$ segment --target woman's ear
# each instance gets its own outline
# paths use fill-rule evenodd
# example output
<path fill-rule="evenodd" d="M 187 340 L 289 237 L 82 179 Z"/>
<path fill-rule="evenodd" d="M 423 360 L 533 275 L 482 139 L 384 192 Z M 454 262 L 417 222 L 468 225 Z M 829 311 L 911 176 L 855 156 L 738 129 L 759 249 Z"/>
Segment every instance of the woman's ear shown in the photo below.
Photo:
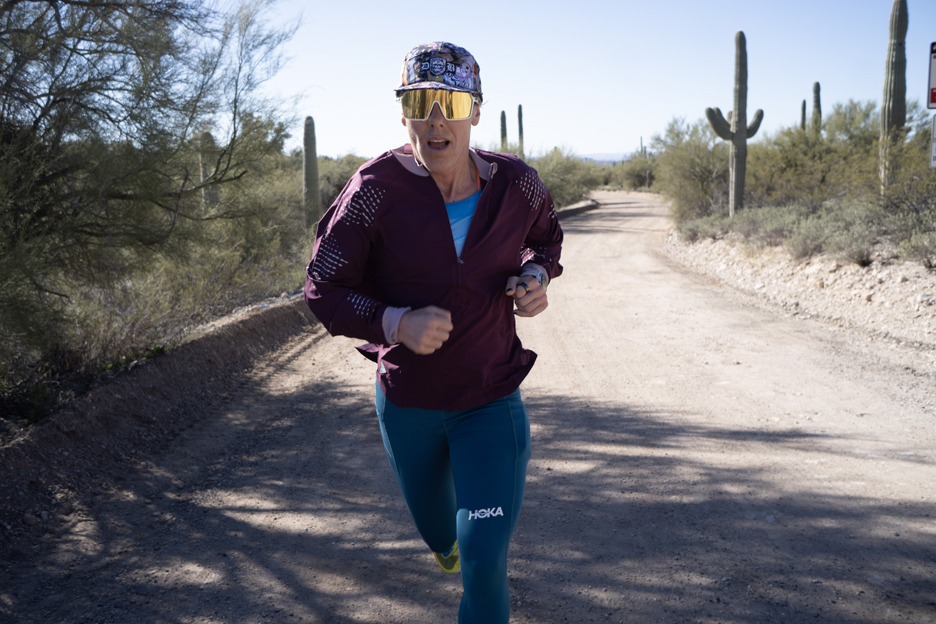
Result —
<path fill-rule="evenodd" d="M 473 107 L 473 111 L 471 121 L 472 126 L 477 126 L 480 120 L 481 108 L 479 103 L 475 103 Z"/>

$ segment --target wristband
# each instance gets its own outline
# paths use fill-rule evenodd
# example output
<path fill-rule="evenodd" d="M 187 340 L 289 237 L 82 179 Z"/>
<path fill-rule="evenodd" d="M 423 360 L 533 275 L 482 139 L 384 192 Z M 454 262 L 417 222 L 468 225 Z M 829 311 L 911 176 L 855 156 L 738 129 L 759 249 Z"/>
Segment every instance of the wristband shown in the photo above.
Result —
<path fill-rule="evenodd" d="M 523 269 L 519 277 L 531 276 L 535 277 L 543 289 L 546 290 L 548 282 L 547 278 L 544 272 L 540 271 L 535 268 L 531 267 L 527 267 Z"/>

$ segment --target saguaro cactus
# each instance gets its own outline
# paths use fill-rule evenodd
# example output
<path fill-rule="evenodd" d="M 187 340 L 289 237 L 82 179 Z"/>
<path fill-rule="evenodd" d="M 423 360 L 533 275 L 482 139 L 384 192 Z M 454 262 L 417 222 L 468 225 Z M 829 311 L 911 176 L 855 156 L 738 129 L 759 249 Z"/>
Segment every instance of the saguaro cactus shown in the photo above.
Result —
<path fill-rule="evenodd" d="M 807 103 L 805 99 L 802 101 L 801 114 L 801 121 L 800 126 L 801 130 L 806 131 L 806 117 Z"/>
<path fill-rule="evenodd" d="M 819 136 L 821 132 L 822 117 L 820 91 L 820 82 L 815 82 L 813 86 L 813 110 L 810 124 L 812 133 L 816 136 Z"/>
<path fill-rule="evenodd" d="M 889 39 L 885 69 L 885 77 L 880 120 L 880 137 L 881 141 L 880 164 L 880 173 L 882 189 L 889 183 L 889 144 L 896 138 L 906 122 L 906 59 L 905 42 L 908 26 L 908 13 L 906 0 L 894 0 L 889 22 Z"/>
<path fill-rule="evenodd" d="M 523 160 L 525 160 L 524 149 L 523 121 L 522 105 L 518 105 L 518 118 L 519 140 L 519 157 Z"/>
<path fill-rule="evenodd" d="M 307 229 L 311 229 L 321 217 L 323 213 L 321 205 L 321 199 L 319 187 L 319 175 L 318 171 L 314 120 L 310 115 L 305 118 L 304 131 L 303 172 L 303 202 L 305 210 Z"/>
<path fill-rule="evenodd" d="M 501 114 L 500 123 L 501 148 L 501 152 L 507 152 L 508 147 L 507 136 L 506 113 L 502 110 Z"/>
<path fill-rule="evenodd" d="M 746 165 L 746 141 L 755 135 L 763 118 L 763 111 L 759 109 L 755 112 L 751 125 L 747 125 L 746 105 L 747 101 L 747 67 L 746 40 L 743 31 L 738 31 L 736 35 L 736 58 L 734 92 L 734 108 L 727 122 L 719 108 L 706 108 L 706 116 L 715 133 L 723 139 L 731 142 L 729 166 L 730 176 L 729 203 L 729 214 L 732 218 L 736 211 L 742 208 Z"/>

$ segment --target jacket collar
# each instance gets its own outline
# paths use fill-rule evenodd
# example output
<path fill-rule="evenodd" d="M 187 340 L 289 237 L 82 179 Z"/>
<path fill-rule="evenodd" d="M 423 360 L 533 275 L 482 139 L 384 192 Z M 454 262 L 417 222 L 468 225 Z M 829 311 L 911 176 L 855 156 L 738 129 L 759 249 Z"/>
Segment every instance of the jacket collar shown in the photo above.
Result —
<path fill-rule="evenodd" d="M 428 177 L 429 173 L 416 159 L 413 153 L 411 145 L 407 143 L 401 147 L 391 150 L 391 152 L 402 166 L 410 172 L 421 177 Z M 492 175 L 496 170 L 496 164 L 485 161 L 475 148 L 469 148 L 469 153 L 478 170 L 480 177 L 486 181 L 489 181 Z"/>

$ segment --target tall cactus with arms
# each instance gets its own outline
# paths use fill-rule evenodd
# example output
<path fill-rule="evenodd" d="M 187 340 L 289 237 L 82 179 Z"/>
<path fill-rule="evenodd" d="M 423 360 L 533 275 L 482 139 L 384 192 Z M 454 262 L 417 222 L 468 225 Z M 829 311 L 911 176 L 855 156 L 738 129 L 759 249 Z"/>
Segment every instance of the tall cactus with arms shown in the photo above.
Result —
<path fill-rule="evenodd" d="M 736 59 L 734 93 L 734 108 L 727 122 L 719 108 L 706 108 L 706 116 L 715 133 L 724 140 L 731 142 L 729 163 L 730 169 L 729 214 L 732 218 L 736 211 L 742 208 L 746 165 L 746 141 L 755 135 L 763 119 L 763 111 L 759 109 L 755 112 L 751 125 L 747 125 L 746 107 L 747 101 L 747 60 L 745 35 L 742 31 L 738 31 L 735 38 L 736 44 Z"/>

